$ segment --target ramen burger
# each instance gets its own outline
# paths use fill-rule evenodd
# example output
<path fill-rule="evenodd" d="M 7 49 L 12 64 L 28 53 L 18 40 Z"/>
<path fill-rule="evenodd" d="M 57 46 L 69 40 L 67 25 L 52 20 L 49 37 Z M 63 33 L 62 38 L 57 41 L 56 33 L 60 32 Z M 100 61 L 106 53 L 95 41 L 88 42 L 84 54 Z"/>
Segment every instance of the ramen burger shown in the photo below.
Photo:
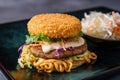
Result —
<path fill-rule="evenodd" d="M 56 71 L 59 72 L 69 72 L 73 69 L 83 64 L 84 63 L 90 63 L 95 60 L 96 60 L 97 56 L 94 53 L 87 50 L 87 45 L 85 41 L 81 36 L 82 36 L 81 27 L 82 29 L 81 23 L 79 19 L 71 15 L 65 14 L 55 13 L 51 14 L 40 14 L 35 16 L 28 22 L 27 27 L 29 33 L 30 34 L 26 35 L 26 43 L 19 48 L 20 54 L 21 52 L 18 62 L 21 68 L 28 68 L 32 69 L 35 68 L 39 72 L 43 71 L 49 73 Z"/>

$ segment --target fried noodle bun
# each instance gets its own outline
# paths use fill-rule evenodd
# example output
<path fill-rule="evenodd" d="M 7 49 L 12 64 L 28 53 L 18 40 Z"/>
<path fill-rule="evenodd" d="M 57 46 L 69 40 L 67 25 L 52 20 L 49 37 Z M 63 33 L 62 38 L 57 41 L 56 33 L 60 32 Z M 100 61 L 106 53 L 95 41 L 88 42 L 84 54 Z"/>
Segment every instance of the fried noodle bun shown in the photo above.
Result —
<path fill-rule="evenodd" d="M 28 23 L 27 26 L 28 24 L 28 31 L 33 34 L 38 35 L 39 33 L 43 33 L 42 34 L 51 38 L 67 38 L 76 36 L 79 32 L 80 30 L 81 32 L 81 23 L 79 19 L 71 15 L 65 14 L 55 13 L 53 14 L 40 14 L 33 17 L 31 19 Z"/>

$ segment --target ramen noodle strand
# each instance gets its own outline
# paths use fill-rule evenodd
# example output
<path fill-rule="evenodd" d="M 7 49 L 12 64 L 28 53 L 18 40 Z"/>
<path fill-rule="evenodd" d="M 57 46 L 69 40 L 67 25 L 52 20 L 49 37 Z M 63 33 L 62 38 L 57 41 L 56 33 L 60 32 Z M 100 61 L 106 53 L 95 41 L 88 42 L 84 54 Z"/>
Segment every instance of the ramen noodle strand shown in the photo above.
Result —
<path fill-rule="evenodd" d="M 69 64 L 66 65 L 70 67 L 68 67 L 64 70 L 67 72 L 70 72 L 72 67 L 72 62 L 68 60 L 64 61 Z"/>
<path fill-rule="evenodd" d="M 59 72 L 63 72 L 64 71 L 64 67 L 62 65 L 62 61 L 59 61 L 59 64 L 57 61 L 58 65 L 58 68 Z"/>
<path fill-rule="evenodd" d="M 64 65 L 63 67 L 60 63 L 59 66 L 59 71 L 62 72 L 64 71 Z"/>
<path fill-rule="evenodd" d="M 35 64 L 34 62 L 34 66 L 39 70 L 44 70 L 46 72 L 50 73 L 55 70 L 59 72 L 65 72 L 63 71 L 69 72 L 70 72 L 70 71 L 72 67 L 72 62 L 70 61 L 65 61 L 50 59 L 51 60 L 39 59 Z"/>
<path fill-rule="evenodd" d="M 59 72 L 60 72 L 64 71 L 64 67 L 61 66 L 62 61 L 61 63 L 61 61 L 56 61 L 54 67 L 55 65 L 55 69 Z"/>
<path fill-rule="evenodd" d="M 59 71 L 58 68 L 59 65 L 55 62 L 53 64 L 55 69 L 58 71 Z"/>
<path fill-rule="evenodd" d="M 45 69 L 52 69 L 52 64 L 50 63 L 45 63 L 44 66 Z"/>
<path fill-rule="evenodd" d="M 46 63 L 48 64 L 44 65 L 44 69 L 45 67 L 44 71 L 50 73 L 53 71 L 53 67 L 52 63 Z"/>
<path fill-rule="evenodd" d="M 43 59 L 39 59 L 35 64 L 35 65 L 39 65 L 39 64 L 43 63 Z"/>
<path fill-rule="evenodd" d="M 96 57 L 95 53 L 91 52 L 89 56 L 89 58 L 94 60 L 97 59 L 97 55 Z"/>
<path fill-rule="evenodd" d="M 64 62 L 62 62 L 62 66 L 64 66 L 64 70 L 68 69 L 67 68 L 67 64 Z"/>
<path fill-rule="evenodd" d="M 83 58 L 89 63 L 91 63 L 91 60 L 93 60 L 97 59 L 97 55 L 95 53 L 88 51 L 87 50 L 87 55 Z"/>
<path fill-rule="evenodd" d="M 89 57 L 88 58 L 89 55 L 90 54 L 86 55 L 84 58 L 89 64 L 91 61 Z"/>

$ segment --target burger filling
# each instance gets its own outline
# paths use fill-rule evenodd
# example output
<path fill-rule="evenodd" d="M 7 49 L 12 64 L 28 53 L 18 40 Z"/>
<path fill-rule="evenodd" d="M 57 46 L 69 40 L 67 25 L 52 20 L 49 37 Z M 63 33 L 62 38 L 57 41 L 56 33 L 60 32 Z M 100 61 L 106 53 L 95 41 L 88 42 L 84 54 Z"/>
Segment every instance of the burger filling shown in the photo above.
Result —
<path fill-rule="evenodd" d="M 56 70 L 59 72 L 63 72 L 63 71 L 70 72 L 72 68 L 72 63 L 75 61 L 82 61 L 86 62 L 91 63 L 91 61 L 96 59 L 97 57 L 94 53 L 87 51 L 86 51 L 82 54 L 74 56 L 68 57 L 69 58 L 54 59 L 46 59 L 34 56 L 30 51 L 29 46 L 30 45 L 25 45 L 22 50 L 22 55 L 21 53 L 19 60 L 18 58 L 18 62 L 21 68 L 27 67 L 31 69 L 34 67 L 35 68 L 39 71 L 43 71 L 44 69 L 44 71 L 49 73 L 53 71 L 57 71 Z M 50 63 L 49 65 L 50 62 L 52 67 L 53 68 L 48 68 L 48 70 L 46 70 L 47 68 L 45 67 L 46 63 L 48 67 L 50 67 Z M 64 70 L 62 71 L 61 71 L 60 67 L 61 65 L 61 68 Z M 59 65 L 57 68 L 56 65 Z M 44 67 L 41 66 L 45 65 L 44 66 Z M 68 66 L 65 66 L 66 65 Z"/>
<path fill-rule="evenodd" d="M 81 35 L 81 31 L 79 34 L 80 35 L 73 38 L 59 39 L 50 39 L 50 38 L 45 36 L 41 34 L 40 34 L 36 36 L 32 34 L 26 36 L 26 44 L 22 45 L 19 49 L 21 52 L 20 59 L 19 57 L 18 62 L 19 64 L 22 68 L 27 67 L 31 69 L 34 67 L 35 68 L 39 71 L 44 71 L 50 73 L 53 71 L 64 72 L 64 71 L 69 72 L 70 72 L 73 66 L 74 61 L 86 62 L 91 63 L 91 61 L 96 59 L 98 57 L 95 54 L 87 50 L 87 46 L 84 39 L 82 37 L 78 37 Z"/>

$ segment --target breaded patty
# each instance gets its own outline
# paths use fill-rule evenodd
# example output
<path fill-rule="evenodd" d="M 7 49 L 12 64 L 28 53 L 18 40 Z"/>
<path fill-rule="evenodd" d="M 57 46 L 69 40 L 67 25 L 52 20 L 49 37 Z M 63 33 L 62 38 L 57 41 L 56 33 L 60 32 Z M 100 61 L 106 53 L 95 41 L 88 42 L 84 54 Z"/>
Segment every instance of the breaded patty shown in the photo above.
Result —
<path fill-rule="evenodd" d="M 35 35 L 38 35 L 39 33 L 43 33 L 42 34 L 51 38 L 67 38 L 76 36 L 81 30 L 81 23 L 79 19 L 74 16 L 66 14 L 54 13 L 52 14 L 40 14 L 33 17 L 31 19 L 28 23 L 27 26 L 28 24 L 28 29 L 29 33 L 31 33 Z"/>

